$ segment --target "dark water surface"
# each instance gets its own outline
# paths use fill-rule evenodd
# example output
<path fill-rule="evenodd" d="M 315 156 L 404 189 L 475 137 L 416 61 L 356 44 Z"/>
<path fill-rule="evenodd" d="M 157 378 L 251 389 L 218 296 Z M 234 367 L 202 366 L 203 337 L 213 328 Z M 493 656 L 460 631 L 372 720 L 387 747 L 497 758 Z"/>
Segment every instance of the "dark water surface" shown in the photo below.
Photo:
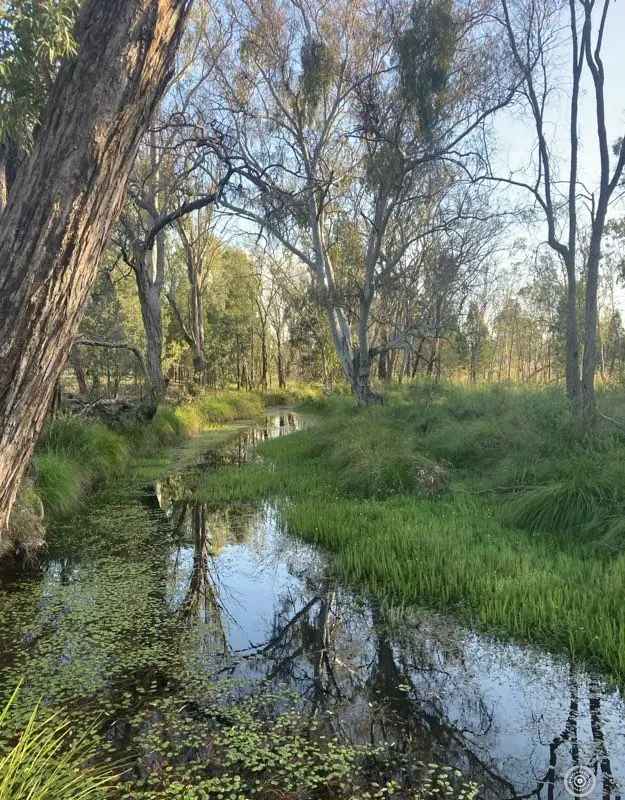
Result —
<path fill-rule="evenodd" d="M 587 797 L 617 800 L 625 791 L 625 705 L 618 691 L 558 657 L 485 637 L 431 611 L 384 609 L 337 582 L 324 555 L 288 534 L 273 503 L 219 506 L 194 503 L 191 489 L 200 472 L 248 461 L 258 440 L 292 432 L 302 421 L 288 411 L 268 415 L 265 424 L 247 427 L 215 449 L 197 442 L 179 454 L 179 467 L 162 480 L 120 486 L 95 500 L 84 514 L 53 533 L 47 559 L 33 575 L 4 576 L 0 585 L 0 695 L 5 698 L 22 675 L 24 701 L 41 697 L 52 705 L 63 703 L 79 716 L 99 718 L 111 756 L 131 759 L 138 779 L 164 770 L 167 758 L 208 759 L 195 735 L 209 685 L 228 680 L 235 694 L 290 688 L 305 714 L 321 716 L 329 730 L 352 743 L 394 742 L 413 757 L 457 766 L 483 786 L 481 798 L 567 798 L 563 775 L 576 764 L 590 769 L 596 786 Z"/>

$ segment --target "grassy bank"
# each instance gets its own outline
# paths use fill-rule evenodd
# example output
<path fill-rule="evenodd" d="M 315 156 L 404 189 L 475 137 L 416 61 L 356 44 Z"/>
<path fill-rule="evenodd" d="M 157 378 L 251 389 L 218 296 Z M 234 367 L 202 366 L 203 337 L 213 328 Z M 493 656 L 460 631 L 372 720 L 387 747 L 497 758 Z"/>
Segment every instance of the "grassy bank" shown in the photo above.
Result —
<path fill-rule="evenodd" d="M 162 405 L 150 422 L 112 429 L 100 422 L 86 420 L 70 415 L 60 415 L 48 423 L 37 446 L 30 475 L 23 488 L 12 519 L 10 550 L 17 546 L 26 551 L 38 549 L 43 539 L 43 519 L 53 519 L 70 514 L 78 508 L 88 492 L 118 478 L 137 460 L 153 457 L 195 435 L 224 426 L 232 422 L 261 416 L 268 406 L 298 402 L 318 395 L 318 389 L 303 387 L 268 393 L 232 391 L 206 394 L 175 406 Z"/>
<path fill-rule="evenodd" d="M 281 497 L 282 515 L 291 530 L 335 553 L 337 569 L 348 579 L 398 603 L 428 603 L 450 610 L 481 626 L 523 640 L 547 645 L 601 665 L 623 681 L 625 674 L 625 431 L 611 421 L 625 418 L 625 396 L 610 392 L 600 396 L 601 422 L 592 438 L 578 438 L 560 392 L 493 387 L 476 389 L 426 384 L 390 394 L 385 407 L 358 411 L 343 398 L 314 404 L 321 417 L 318 427 L 261 446 L 262 461 L 240 470 L 229 469 L 206 477 L 201 490 L 202 499 L 215 501 Z"/>

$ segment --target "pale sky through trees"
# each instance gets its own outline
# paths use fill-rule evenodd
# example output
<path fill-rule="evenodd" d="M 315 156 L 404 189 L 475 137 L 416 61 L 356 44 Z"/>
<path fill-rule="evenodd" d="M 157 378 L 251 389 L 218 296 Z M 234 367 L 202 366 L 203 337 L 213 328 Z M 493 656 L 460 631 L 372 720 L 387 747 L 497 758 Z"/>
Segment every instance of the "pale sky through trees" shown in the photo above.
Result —
<path fill-rule="evenodd" d="M 501 176 L 509 176 L 512 172 L 517 179 L 532 182 L 536 174 L 534 169 L 536 136 L 533 120 L 526 106 L 503 110 L 494 120 L 495 146 L 493 153 L 493 164 Z M 605 70 L 606 123 L 609 141 L 612 146 L 625 132 L 625 1 L 615 0 L 610 6 L 602 54 Z M 570 34 L 567 28 L 562 35 L 564 45 L 558 57 L 558 68 L 551 73 L 560 78 L 550 99 L 549 125 L 547 130 L 552 155 L 563 179 L 568 177 L 570 94 L 572 82 L 571 67 Z M 579 117 L 579 177 L 589 192 L 596 192 L 599 177 L 599 156 L 597 140 L 594 89 L 590 75 L 585 66 Z M 523 256 L 515 257 L 516 249 L 514 243 L 520 238 L 525 240 L 530 252 L 546 240 L 546 229 L 544 218 L 539 214 L 537 225 L 529 227 L 526 223 L 512 225 L 509 230 L 509 251 L 502 251 L 497 259 L 497 273 L 507 282 L 522 284 L 527 280 L 528 259 Z M 516 200 L 522 205 L 531 205 L 532 200 L 529 193 L 505 185 L 496 192 L 504 209 Z M 623 215 L 624 200 L 616 192 L 609 216 Z M 625 307 L 625 292 L 619 288 L 617 294 L 620 306 Z M 579 222 L 584 226 L 590 221 L 587 213 L 581 213 Z M 550 249 L 543 243 L 541 251 L 547 253 Z M 611 165 L 615 163 L 615 155 L 611 153 Z"/>
<path fill-rule="evenodd" d="M 606 121 L 609 139 L 612 144 L 625 133 L 625 1 L 615 0 L 610 7 L 603 51 L 606 80 Z M 530 155 L 528 146 L 535 138 L 533 122 L 525 109 L 517 109 L 502 112 L 495 121 L 498 143 L 497 163 L 505 168 L 522 170 Z M 580 178 L 592 189 L 598 178 L 599 162 L 597 146 L 594 92 L 589 73 L 585 69 L 580 111 Z M 567 168 L 568 142 L 568 122 L 571 82 L 570 49 L 565 49 L 561 57 L 561 82 L 557 87 L 560 94 L 559 98 L 552 98 L 551 131 L 552 137 L 551 144 L 553 152 L 562 151 L 561 166 Z M 567 43 L 571 42 L 567 31 Z"/>

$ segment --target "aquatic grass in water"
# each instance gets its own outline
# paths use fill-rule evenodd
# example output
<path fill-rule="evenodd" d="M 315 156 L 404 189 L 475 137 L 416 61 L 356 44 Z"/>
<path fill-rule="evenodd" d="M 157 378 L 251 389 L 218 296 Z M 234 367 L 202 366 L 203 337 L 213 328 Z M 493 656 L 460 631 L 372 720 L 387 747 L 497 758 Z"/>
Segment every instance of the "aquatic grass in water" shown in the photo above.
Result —
<path fill-rule="evenodd" d="M 403 498 L 381 504 L 364 504 L 345 499 L 321 508 L 317 502 L 301 501 L 284 506 L 283 517 L 291 530 L 336 553 L 339 573 L 382 597 L 401 603 L 429 602 L 453 610 L 469 621 L 526 641 L 568 651 L 572 656 L 600 664 L 621 680 L 625 679 L 625 558 L 592 557 L 585 548 L 565 546 L 554 537 L 537 537 L 503 527 L 482 506 L 458 502 L 430 503 Z"/>
<path fill-rule="evenodd" d="M 40 706 L 36 704 L 28 717 L 25 726 L 7 750 L 0 748 L 0 800 L 82 800 L 88 798 L 102 800 L 109 795 L 107 790 L 117 779 L 117 774 L 108 767 L 90 765 L 97 753 L 95 746 L 85 737 L 73 739 L 70 721 L 61 719 L 57 714 L 44 714 Z M 19 687 L 10 698 L 0 713 L 0 741 L 2 740 L 8 718 L 14 709 L 19 697 Z"/>

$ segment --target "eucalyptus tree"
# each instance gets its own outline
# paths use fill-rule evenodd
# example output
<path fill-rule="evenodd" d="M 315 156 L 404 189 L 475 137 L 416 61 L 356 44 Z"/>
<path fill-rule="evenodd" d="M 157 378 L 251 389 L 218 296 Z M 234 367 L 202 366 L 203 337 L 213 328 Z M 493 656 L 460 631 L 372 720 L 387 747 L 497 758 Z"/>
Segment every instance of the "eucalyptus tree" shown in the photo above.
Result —
<path fill-rule="evenodd" d="M 128 177 L 141 138 L 170 78 L 172 64 L 190 6 L 189 0 L 161 0 L 157 3 L 146 0 L 85 0 L 75 27 L 76 55 L 63 62 L 50 92 L 31 153 L 20 167 L 0 219 L 0 537 L 7 531 L 10 513 L 74 337 L 112 225 L 121 208 Z"/>
<path fill-rule="evenodd" d="M 218 122 L 226 128 L 232 162 L 241 165 L 241 179 L 223 194 L 222 205 L 258 226 L 306 264 L 327 319 L 343 372 L 361 404 L 378 399 L 370 389 L 370 314 L 385 283 L 428 232 L 422 221 L 431 217 L 431 205 L 439 211 L 433 229 L 448 225 L 446 195 L 457 181 L 490 115 L 507 103 L 511 95 L 508 77 L 500 72 L 492 24 L 483 4 L 452 4 L 451 0 L 412 3 L 392 0 L 376 4 L 361 0 L 332 0 L 321 5 L 303 0 L 272 0 L 259 4 L 241 0 L 230 3 L 230 22 L 238 47 L 225 52 L 219 62 L 219 85 L 223 112 Z M 353 231 L 352 264 L 337 265 L 335 256 L 344 229 Z M 341 286 L 348 276 L 353 284 L 349 294 L 357 297 L 357 309 L 350 315 Z M 403 347 L 415 332 L 403 331 L 396 341 Z"/>
<path fill-rule="evenodd" d="M 496 13 L 511 62 L 522 78 L 516 95 L 532 121 L 534 136 L 526 146 L 534 161 L 529 173 L 502 175 L 492 167 L 489 177 L 529 192 L 545 226 L 547 243 L 562 260 L 567 276 L 566 353 L 566 387 L 573 411 L 586 428 L 591 423 L 595 412 L 594 381 L 597 361 L 598 295 L 601 254 L 609 208 L 625 171 L 625 148 L 622 141 L 623 130 L 614 133 L 615 145 L 611 147 L 606 121 L 605 72 L 602 51 L 609 26 L 611 3 L 607 0 L 500 0 Z M 594 110 L 591 126 L 599 159 L 599 174 L 596 186 L 589 189 L 582 179 L 583 154 L 580 141 L 580 101 L 585 79 L 589 82 Z M 555 146 L 549 134 L 561 103 L 564 82 L 566 86 L 566 141 Z M 581 213 L 586 215 L 590 229 L 589 243 L 585 253 L 579 248 Z M 580 273 L 584 276 L 585 289 L 583 326 L 580 331 L 577 315 Z M 567 55 L 570 65 L 569 79 L 562 83 L 562 55 Z"/>
<path fill-rule="evenodd" d="M 184 218 L 216 203 L 232 172 L 229 168 L 213 170 L 211 160 L 220 143 L 217 137 L 207 138 L 203 123 L 204 108 L 198 108 L 198 100 L 213 69 L 215 54 L 228 43 L 219 31 L 211 4 L 203 2 L 196 4 L 176 64 L 176 72 L 151 130 L 146 133 L 128 186 L 128 199 L 116 231 L 115 242 L 124 260 L 134 270 L 144 326 L 146 345 L 146 365 L 154 395 L 158 398 L 165 392 L 162 365 L 163 346 L 162 305 L 166 281 L 167 240 L 176 229 L 183 243 L 188 263 L 190 280 L 197 276 L 198 265 L 192 252 L 185 244 Z M 193 292 L 194 310 L 186 333 L 192 338 L 197 375 L 204 369 L 201 294 L 196 283 Z"/>
<path fill-rule="evenodd" d="M 160 129 L 150 131 L 143 144 L 129 183 L 128 199 L 116 230 L 115 242 L 126 264 L 131 267 L 135 274 L 145 333 L 147 370 L 155 397 L 160 397 L 164 391 L 162 364 L 163 337 L 162 324 L 162 303 L 166 282 L 167 253 L 171 248 L 171 232 L 175 231 L 182 242 L 193 292 L 194 309 L 190 328 L 186 329 L 193 347 L 198 371 L 203 368 L 202 302 L 200 250 L 204 247 L 184 224 L 185 217 L 196 214 L 217 202 L 232 172 L 226 168 L 215 182 L 202 169 L 207 151 L 192 138 L 185 146 L 180 142 L 181 130 L 165 122 Z"/>

